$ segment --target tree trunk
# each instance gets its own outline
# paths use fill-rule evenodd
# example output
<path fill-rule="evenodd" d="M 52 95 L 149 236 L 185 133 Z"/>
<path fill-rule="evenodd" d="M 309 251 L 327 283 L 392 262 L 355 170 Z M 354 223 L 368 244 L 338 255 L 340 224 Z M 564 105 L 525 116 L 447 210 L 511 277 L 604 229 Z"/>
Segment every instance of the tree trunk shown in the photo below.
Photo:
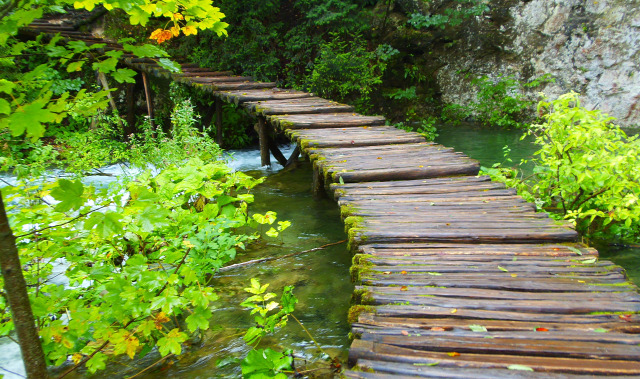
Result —
<path fill-rule="evenodd" d="M 17 334 L 22 356 L 26 370 L 27 378 L 39 379 L 48 377 L 45 359 L 29 300 L 26 283 L 24 278 L 17 248 L 15 242 L 15 238 L 10 228 L 1 193 L 0 194 L 0 266 L 4 282 L 4 287 Z"/>

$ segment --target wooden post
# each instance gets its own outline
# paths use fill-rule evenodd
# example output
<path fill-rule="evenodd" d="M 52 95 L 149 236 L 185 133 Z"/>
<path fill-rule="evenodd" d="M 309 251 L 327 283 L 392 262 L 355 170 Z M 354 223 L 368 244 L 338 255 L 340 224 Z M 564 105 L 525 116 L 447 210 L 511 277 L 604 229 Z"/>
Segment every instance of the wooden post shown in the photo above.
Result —
<path fill-rule="evenodd" d="M 313 170 L 312 191 L 314 198 L 321 198 L 326 197 L 324 182 L 324 176 L 322 171 L 317 162 L 313 162 Z"/>
<path fill-rule="evenodd" d="M 278 163 L 284 167 L 287 165 L 287 159 L 280 150 L 275 141 L 273 138 L 268 138 L 268 141 L 269 149 L 274 158 L 276 159 Z"/>
<path fill-rule="evenodd" d="M 126 130 L 123 131 L 125 140 L 129 140 L 129 135 L 133 134 L 136 120 L 135 107 L 135 97 L 138 80 L 136 80 L 136 83 L 126 83 L 126 119 L 127 125 Z"/>
<path fill-rule="evenodd" d="M 154 126 L 153 119 L 153 109 L 152 104 L 151 93 L 149 88 L 148 81 L 146 73 L 142 71 L 143 84 L 144 88 L 147 107 L 150 125 L 153 129 Z"/>
<path fill-rule="evenodd" d="M 260 148 L 261 162 L 262 166 L 270 165 L 270 159 L 269 144 L 268 140 L 269 138 L 266 119 L 262 116 L 258 116 L 258 131 Z"/>
<path fill-rule="evenodd" d="M 216 141 L 219 146 L 223 145 L 222 144 L 222 115 L 223 117 L 222 109 L 222 100 L 216 96 L 215 101 L 215 108 L 216 122 L 215 120 L 216 128 Z"/>
<path fill-rule="evenodd" d="M 299 158 L 300 152 L 300 145 L 297 145 L 296 147 L 287 161 L 285 167 L 287 167 L 297 162 Z"/>

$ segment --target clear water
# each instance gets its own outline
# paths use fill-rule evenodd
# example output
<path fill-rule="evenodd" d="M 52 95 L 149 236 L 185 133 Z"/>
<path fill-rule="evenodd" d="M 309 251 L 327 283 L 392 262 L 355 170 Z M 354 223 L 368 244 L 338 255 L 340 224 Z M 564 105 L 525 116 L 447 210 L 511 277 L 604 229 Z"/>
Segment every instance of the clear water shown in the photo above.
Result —
<path fill-rule="evenodd" d="M 529 159 L 537 149 L 530 138 L 521 139 L 522 131 L 518 130 L 508 130 L 483 128 L 470 124 L 456 126 L 446 125 L 438 128 L 439 136 L 435 142 L 451 147 L 479 161 L 482 166 L 489 167 L 495 163 L 509 164 L 505 160 L 503 148 L 508 145 L 510 150 L 507 156 L 514 164 L 520 162 L 521 159 Z M 601 257 L 612 261 L 625 268 L 628 276 L 636 285 L 640 285 L 640 245 L 628 246 L 615 246 L 602 243 L 597 246 Z"/>

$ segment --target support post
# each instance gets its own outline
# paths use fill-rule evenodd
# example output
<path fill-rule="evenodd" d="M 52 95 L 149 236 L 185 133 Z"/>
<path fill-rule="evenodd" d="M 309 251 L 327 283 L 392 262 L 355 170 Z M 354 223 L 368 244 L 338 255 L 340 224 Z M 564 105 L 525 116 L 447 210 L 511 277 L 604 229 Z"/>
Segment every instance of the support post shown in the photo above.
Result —
<path fill-rule="evenodd" d="M 287 167 L 295 163 L 299 160 L 300 150 L 300 145 L 297 145 L 296 147 L 287 161 L 285 167 Z"/>
<path fill-rule="evenodd" d="M 264 116 L 258 116 L 258 132 L 260 149 L 261 163 L 262 166 L 270 165 L 270 161 L 269 144 L 268 140 L 269 138 L 266 120 Z"/>
<path fill-rule="evenodd" d="M 105 74 L 101 72 L 98 72 L 98 78 L 103 89 L 107 92 L 107 96 L 114 115 L 118 116 L 118 110 L 115 102 L 111 94 L 110 88 L 107 81 Z M 124 126 L 118 117 L 118 124 L 124 132 Z M 97 125 L 92 121 L 92 129 Z M 95 117 L 94 120 L 95 122 Z"/>
<path fill-rule="evenodd" d="M 223 145 L 222 144 L 222 120 L 223 116 L 222 109 L 222 100 L 216 96 L 215 101 L 215 108 L 216 122 L 215 120 L 216 128 L 216 141 L 219 146 Z"/>
<path fill-rule="evenodd" d="M 315 198 L 322 198 L 326 197 L 325 187 L 324 182 L 324 176 L 322 170 L 317 162 L 313 162 L 313 167 L 312 193 Z"/>
<path fill-rule="evenodd" d="M 287 160 L 286 158 L 280 150 L 275 141 L 273 138 L 269 138 L 268 145 L 269 145 L 269 149 L 271 153 L 278 162 L 278 163 L 284 167 L 287 165 Z"/>
<path fill-rule="evenodd" d="M 146 101 L 149 119 L 150 125 L 153 129 L 154 128 L 153 117 L 153 110 L 151 97 L 151 93 L 149 87 L 149 85 L 146 73 L 143 70 L 141 73 L 142 75 Z"/>

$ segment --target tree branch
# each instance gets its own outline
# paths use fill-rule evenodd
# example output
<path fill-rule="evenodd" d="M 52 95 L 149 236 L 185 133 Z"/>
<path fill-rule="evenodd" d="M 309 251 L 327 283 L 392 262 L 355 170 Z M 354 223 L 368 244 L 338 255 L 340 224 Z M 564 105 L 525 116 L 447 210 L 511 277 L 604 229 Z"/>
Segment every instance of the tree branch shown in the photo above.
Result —
<path fill-rule="evenodd" d="M 68 224 L 98 210 L 105 208 L 111 205 L 112 204 L 108 204 L 99 207 L 90 211 L 85 213 L 81 213 L 77 216 L 69 220 L 59 224 L 55 225 L 48 226 L 40 229 L 38 229 L 28 233 L 20 235 L 17 235 L 16 238 L 20 238 L 38 233 L 45 230 L 54 228 Z"/>
<path fill-rule="evenodd" d="M 225 272 L 236 268 L 245 266 L 257 263 L 279 259 L 282 259 L 302 254 L 316 251 L 324 249 L 328 247 L 344 243 L 348 240 L 343 240 L 337 242 L 326 244 L 318 247 L 303 251 L 287 254 L 282 256 L 261 258 L 231 265 L 224 267 L 220 268 L 217 272 Z"/>

